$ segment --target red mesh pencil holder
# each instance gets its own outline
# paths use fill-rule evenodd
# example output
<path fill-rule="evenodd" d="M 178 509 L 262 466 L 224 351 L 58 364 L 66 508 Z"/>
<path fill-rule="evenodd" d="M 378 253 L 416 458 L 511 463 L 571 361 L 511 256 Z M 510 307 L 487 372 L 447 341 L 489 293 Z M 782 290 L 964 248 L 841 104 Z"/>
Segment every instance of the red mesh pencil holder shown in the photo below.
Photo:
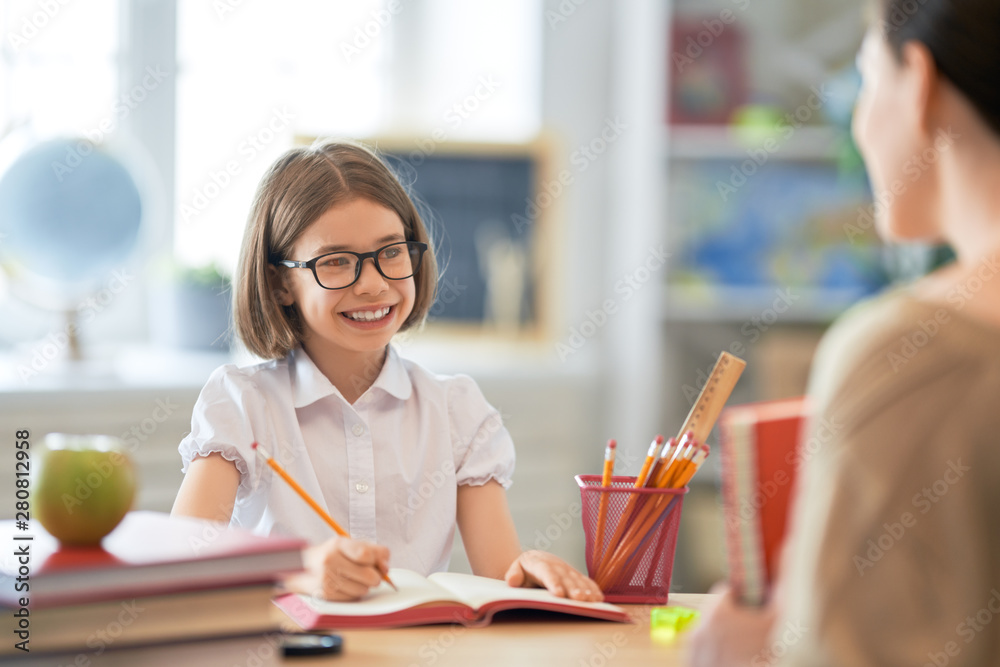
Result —
<path fill-rule="evenodd" d="M 586 562 L 589 576 L 600 584 L 607 601 L 615 603 L 667 603 L 682 503 L 688 488 L 677 489 L 633 488 L 636 477 L 614 476 L 609 487 L 602 487 L 602 475 L 576 475 L 576 479 L 581 491 L 583 525 L 586 538 Z M 603 536 L 597 535 L 603 497 L 605 501 Z"/>

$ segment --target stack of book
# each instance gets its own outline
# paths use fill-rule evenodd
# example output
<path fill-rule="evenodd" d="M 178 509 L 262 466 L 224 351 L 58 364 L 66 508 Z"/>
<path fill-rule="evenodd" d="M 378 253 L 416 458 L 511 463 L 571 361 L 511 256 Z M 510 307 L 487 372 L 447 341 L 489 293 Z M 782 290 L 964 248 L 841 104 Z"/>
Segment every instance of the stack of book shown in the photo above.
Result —
<path fill-rule="evenodd" d="M 0 603 L 16 634 L 0 645 L 0 654 L 77 651 L 98 655 L 113 647 L 259 633 L 277 629 L 280 615 L 276 616 L 271 602 L 279 576 L 302 569 L 303 540 L 262 536 L 216 523 L 152 512 L 130 512 L 118 527 L 104 539 L 100 547 L 64 548 L 34 520 L 25 529 L 10 521 L 0 522 L 0 538 L 5 546 L 0 563 Z"/>

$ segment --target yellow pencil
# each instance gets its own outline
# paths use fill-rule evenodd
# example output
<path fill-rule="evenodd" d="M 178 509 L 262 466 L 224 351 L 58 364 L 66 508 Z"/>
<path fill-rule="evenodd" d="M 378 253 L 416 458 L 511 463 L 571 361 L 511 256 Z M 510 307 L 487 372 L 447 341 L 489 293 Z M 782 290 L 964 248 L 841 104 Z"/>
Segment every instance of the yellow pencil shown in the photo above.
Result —
<path fill-rule="evenodd" d="M 664 441 L 663 435 L 657 435 L 651 444 L 648 451 L 647 456 L 639 473 L 633 487 L 638 488 L 644 486 L 653 464 Z"/>
<path fill-rule="evenodd" d="M 605 533 L 605 528 L 608 498 L 608 493 L 602 493 L 600 497 L 597 524 L 596 528 L 593 555 L 593 566 L 596 568 L 602 556 Z M 613 473 L 616 445 L 616 440 L 610 439 L 606 445 L 604 465 L 602 473 L 602 489 L 610 486 Z"/>
<path fill-rule="evenodd" d="M 682 437 L 670 462 L 661 472 L 661 478 L 657 480 L 659 488 L 674 488 L 673 482 L 677 477 L 678 473 L 700 448 L 700 444 L 695 442 L 690 431 Z"/>
<path fill-rule="evenodd" d="M 351 536 L 282 468 L 258 443 L 254 442 L 251 447 L 261 455 L 268 465 L 292 487 L 302 498 L 338 535 L 349 538 Z M 382 573 L 382 578 L 395 590 L 399 591 L 386 573 Z"/>

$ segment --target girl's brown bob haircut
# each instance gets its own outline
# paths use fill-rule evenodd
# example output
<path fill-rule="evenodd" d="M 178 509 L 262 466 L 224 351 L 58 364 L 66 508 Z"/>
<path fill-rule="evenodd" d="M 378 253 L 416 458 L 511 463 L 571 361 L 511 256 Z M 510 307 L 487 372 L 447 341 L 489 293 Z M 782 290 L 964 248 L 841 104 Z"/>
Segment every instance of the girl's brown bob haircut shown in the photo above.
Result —
<path fill-rule="evenodd" d="M 359 144 L 339 141 L 326 141 L 310 146 L 289 150 L 270 167 L 258 187 L 241 246 L 235 286 L 234 323 L 236 333 L 251 353 L 266 359 L 281 359 L 302 342 L 303 328 L 296 306 L 281 306 L 275 295 L 279 276 L 274 263 L 284 259 L 308 259 L 288 256 L 296 240 L 304 230 L 330 208 L 361 198 L 393 210 L 402 221 L 406 240 L 425 242 L 429 247 L 415 276 L 415 300 L 413 310 L 399 330 L 406 330 L 423 322 L 434 300 L 438 270 L 429 234 L 413 202 L 395 175 L 375 152 Z"/>

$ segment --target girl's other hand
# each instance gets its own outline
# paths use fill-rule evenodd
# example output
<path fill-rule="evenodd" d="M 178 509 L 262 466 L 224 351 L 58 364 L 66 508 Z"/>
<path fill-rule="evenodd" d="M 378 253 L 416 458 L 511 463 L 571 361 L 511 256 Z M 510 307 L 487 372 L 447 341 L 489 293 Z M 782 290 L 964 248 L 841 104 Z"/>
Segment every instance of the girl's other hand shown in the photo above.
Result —
<path fill-rule="evenodd" d="M 575 569 L 557 556 L 543 551 L 532 550 L 524 552 L 511 564 L 504 577 L 507 584 L 513 587 L 526 587 L 537 586 L 545 588 L 554 595 L 582 601 L 603 601 L 603 593 L 595 582 Z"/>
<path fill-rule="evenodd" d="M 381 582 L 383 574 L 388 572 L 389 548 L 369 542 L 340 537 L 334 537 L 321 544 L 309 547 L 304 552 L 305 571 L 288 577 L 284 583 L 293 592 L 320 597 L 333 601 L 347 601 L 360 599 Z"/>

